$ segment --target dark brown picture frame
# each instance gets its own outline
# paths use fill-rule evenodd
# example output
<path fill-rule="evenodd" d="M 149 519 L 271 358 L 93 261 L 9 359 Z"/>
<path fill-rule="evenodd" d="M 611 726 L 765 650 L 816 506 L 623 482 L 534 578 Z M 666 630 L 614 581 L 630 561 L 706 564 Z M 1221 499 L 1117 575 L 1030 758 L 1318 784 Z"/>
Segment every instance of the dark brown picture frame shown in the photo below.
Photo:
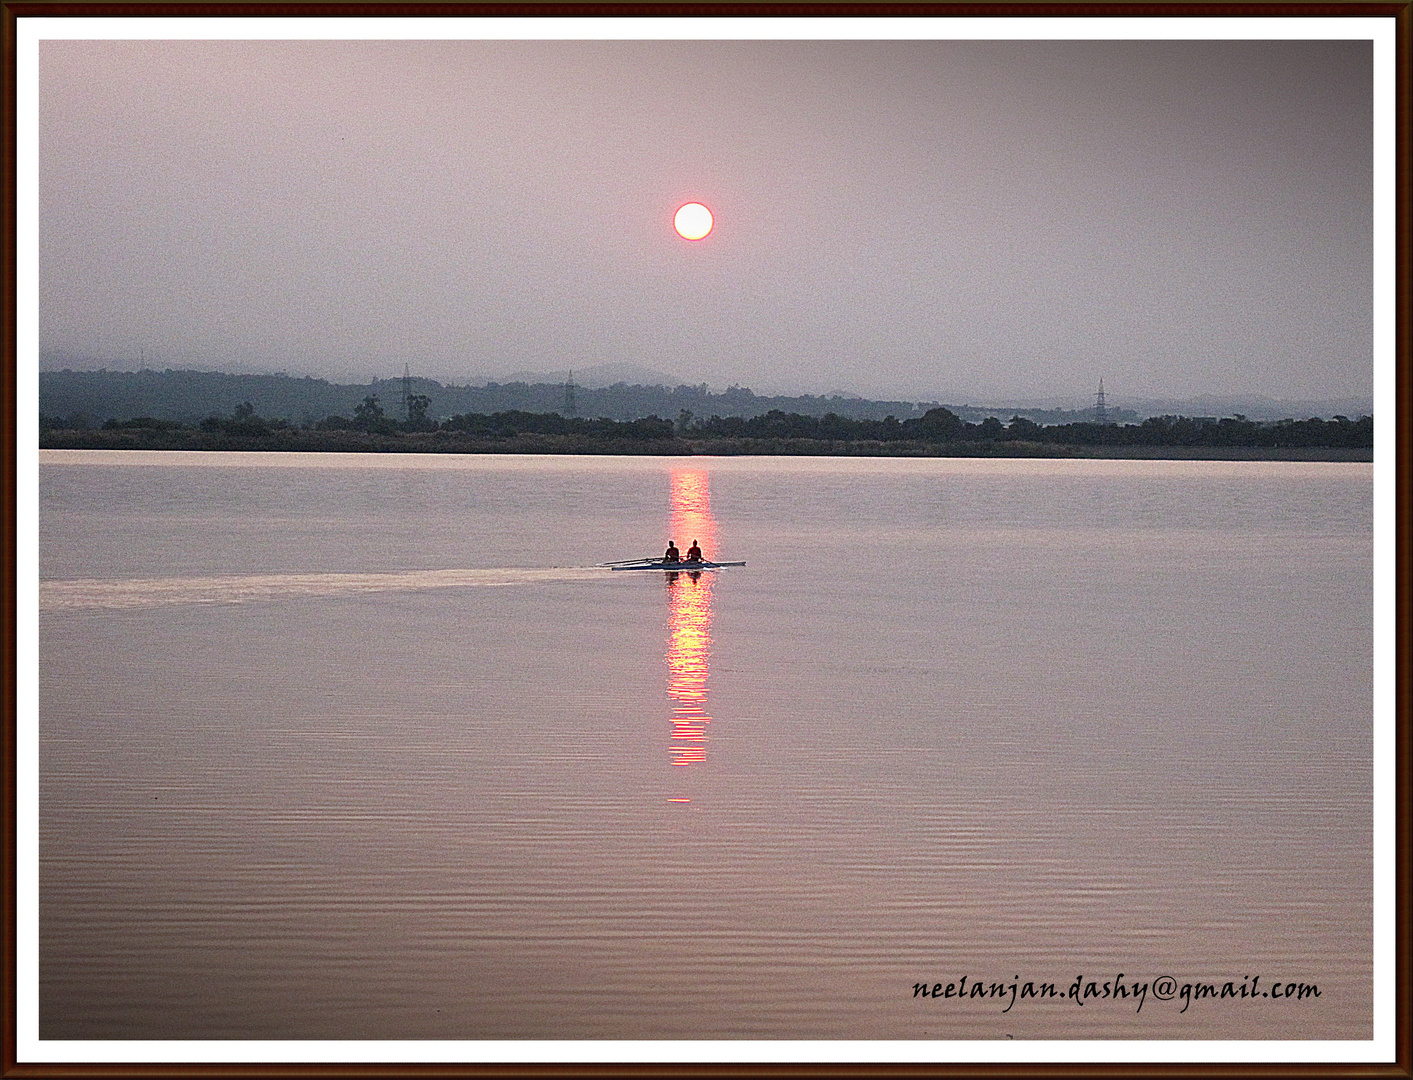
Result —
<path fill-rule="evenodd" d="M 0 57 L 3 61 L 3 109 L 0 113 L 0 143 L 3 147 L 3 280 L 0 284 L 0 329 L 4 348 L 0 392 L 1 504 L 5 510 L 0 555 L 0 666 L 4 680 L 3 888 L 3 1052 L 0 1075 L 7 1077 L 186 1076 L 919 1076 L 1084 1076 L 1413 1077 L 1413 1050 L 1410 1046 L 1409 842 L 1410 710 L 1410 580 L 1410 448 L 1413 444 L 1413 402 L 1410 398 L 1410 191 L 1410 61 L 1413 57 L 1413 4 L 1405 3 L 869 3 L 323 3 L 279 3 L 239 0 L 221 3 L 82 3 L 63 0 L 8 0 L 0 5 Z M 682 1061 L 645 1064 L 429 1064 L 43 1063 L 17 1062 L 16 789 L 17 707 L 17 409 L 33 406 L 17 400 L 18 347 L 17 340 L 17 25 L 25 19 L 101 17 L 136 18 L 151 17 L 622 17 L 971 17 L 1034 18 L 1038 17 L 1379 18 L 1395 20 L 1397 63 L 1396 110 L 1396 382 L 1396 671 L 1396 825 L 1395 1059 L 1382 1064 L 1130 1063 L 914 1064 L 696 1064 Z"/>

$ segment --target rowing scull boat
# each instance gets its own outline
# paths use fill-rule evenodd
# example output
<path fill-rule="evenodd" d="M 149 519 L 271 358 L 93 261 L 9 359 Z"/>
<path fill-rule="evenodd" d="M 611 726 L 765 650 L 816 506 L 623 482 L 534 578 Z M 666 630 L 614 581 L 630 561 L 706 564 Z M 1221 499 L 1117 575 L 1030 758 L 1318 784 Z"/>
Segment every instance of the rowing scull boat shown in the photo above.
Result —
<path fill-rule="evenodd" d="M 714 570 L 724 567 L 742 566 L 746 565 L 744 561 L 734 562 L 690 561 L 669 562 L 665 560 L 645 560 L 633 563 L 614 565 L 609 568 L 615 571 L 626 570 L 651 570 L 673 572 L 695 572 L 703 570 Z"/>

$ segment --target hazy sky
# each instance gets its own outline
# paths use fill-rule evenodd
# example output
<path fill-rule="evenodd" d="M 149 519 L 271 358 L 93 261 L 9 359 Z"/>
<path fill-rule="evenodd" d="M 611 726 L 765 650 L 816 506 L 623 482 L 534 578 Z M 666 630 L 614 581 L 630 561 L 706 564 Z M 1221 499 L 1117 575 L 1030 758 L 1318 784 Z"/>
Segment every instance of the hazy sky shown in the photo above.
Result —
<path fill-rule="evenodd" d="M 187 42 L 45 41 L 40 46 L 40 348 L 121 366 L 145 354 L 150 366 L 285 372 L 354 380 L 412 372 L 445 381 L 627 361 L 714 386 L 970 398 L 1090 395 L 1101 376 L 1112 398 L 1235 393 L 1318 399 L 1371 393 L 1371 45 L 1367 42 Z M 711 206 L 718 225 L 706 240 L 690 244 L 671 230 L 673 210 L 692 198 Z"/>

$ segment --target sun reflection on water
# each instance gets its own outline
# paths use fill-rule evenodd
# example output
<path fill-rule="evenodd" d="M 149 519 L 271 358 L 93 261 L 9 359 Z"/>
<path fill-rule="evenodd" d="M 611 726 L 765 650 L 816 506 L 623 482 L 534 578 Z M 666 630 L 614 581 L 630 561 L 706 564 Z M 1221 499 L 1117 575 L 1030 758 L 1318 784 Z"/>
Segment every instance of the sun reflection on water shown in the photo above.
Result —
<path fill-rule="evenodd" d="M 670 758 L 673 766 L 692 766 L 705 762 L 708 723 L 707 697 L 710 645 L 712 573 L 667 573 L 668 611 L 668 642 L 666 656 L 669 695 L 673 704 L 671 721 Z M 670 477 L 670 535 L 683 551 L 695 540 L 708 560 L 716 554 L 716 526 L 710 510 L 708 475 L 703 471 L 674 470 Z"/>

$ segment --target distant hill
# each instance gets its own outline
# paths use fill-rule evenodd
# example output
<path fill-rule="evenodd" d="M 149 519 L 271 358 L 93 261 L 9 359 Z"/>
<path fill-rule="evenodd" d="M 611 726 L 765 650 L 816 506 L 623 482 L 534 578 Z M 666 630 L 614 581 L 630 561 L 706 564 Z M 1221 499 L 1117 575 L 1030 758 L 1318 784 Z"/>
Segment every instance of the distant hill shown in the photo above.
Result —
<path fill-rule="evenodd" d="M 299 422 L 316 420 L 332 414 L 349 415 L 354 406 L 372 391 L 369 387 L 342 386 L 319 379 L 272 375 L 227 374 L 190 370 L 91 371 L 40 371 L 39 376 L 40 415 L 69 418 L 74 416 L 92 425 L 107 420 L 148 416 L 159 419 L 195 422 L 211 415 L 228 415 L 241 403 L 249 400 L 259 415 Z"/>
<path fill-rule="evenodd" d="M 402 379 L 377 380 L 366 384 L 339 384 L 320 379 L 282 375 L 232 374 L 170 369 L 163 371 L 43 371 L 39 372 L 40 411 L 43 416 L 75 420 L 77 426 L 97 426 L 107 420 L 146 417 L 195 423 L 211 415 L 229 416 L 238 405 L 249 401 L 257 415 L 307 425 L 331 415 L 348 416 L 366 396 L 377 396 L 388 417 L 401 418 L 404 388 Z M 619 382 L 600 388 L 581 383 L 575 371 L 574 411 L 577 415 L 625 421 L 653 415 L 676 420 L 684 410 L 697 418 L 761 416 L 772 410 L 818 417 L 831 413 L 852 419 L 881 419 L 890 415 L 902 420 L 920 416 L 940 402 L 884 401 L 834 395 L 766 396 L 738 387 L 713 392 L 705 385 L 672 387 Z M 488 414 L 510 410 L 568 413 L 564 382 L 491 382 L 483 386 L 446 385 L 430 379 L 412 378 L 410 392 L 431 398 L 427 416 L 438 420 L 469 413 Z M 1084 418 L 1082 413 L 1063 410 L 1000 410 L 954 406 L 953 411 L 964 420 L 977 421 L 993 415 L 1008 421 L 1016 412 L 1040 423 L 1063 423 Z M 1114 419 L 1130 419 L 1132 414 L 1113 414 Z"/>
<path fill-rule="evenodd" d="M 573 381 L 577 388 L 600 389 L 618 384 L 672 387 L 685 384 L 684 379 L 631 362 L 601 364 L 572 369 Z M 536 372 L 524 371 L 472 379 L 468 385 L 483 385 L 490 382 L 503 384 L 521 382 L 532 385 L 563 385 L 571 374 L 570 370 Z"/>
<path fill-rule="evenodd" d="M 66 370 L 39 372 L 40 413 L 53 418 L 76 418 L 82 427 L 143 416 L 193 423 L 212 415 L 229 416 L 238 404 L 249 401 L 257 415 L 307 425 L 332 415 L 349 416 L 365 396 L 377 396 L 388 417 L 401 418 L 404 387 L 400 378 L 352 384 L 278 374 L 234 374 L 187 370 Z M 577 416 L 625 421 L 653 415 L 676 420 L 684 410 L 697 418 L 761 416 L 772 410 L 818 417 L 831 413 L 851 419 L 913 418 L 943 404 L 965 422 L 975 423 L 993 415 L 1004 422 L 1017 415 L 1047 426 L 1092 419 L 1092 409 L 956 404 L 933 401 L 874 400 L 843 393 L 823 395 L 764 395 L 738 386 L 715 392 L 706 386 L 603 380 L 624 374 L 652 378 L 662 374 L 632 365 L 601 365 L 574 372 L 574 406 Z M 552 380 L 553 373 L 538 373 L 536 381 L 509 379 L 478 385 L 455 385 L 422 378 L 410 379 L 410 392 L 430 398 L 428 416 L 438 420 L 469 413 L 487 414 L 509 410 L 567 414 L 565 379 Z M 1152 415 L 1223 416 L 1238 413 L 1260 420 L 1372 414 L 1365 402 L 1282 402 L 1265 399 L 1200 398 L 1187 401 L 1144 401 L 1135 408 L 1108 408 L 1110 422 L 1131 424 Z"/>
<path fill-rule="evenodd" d="M 1239 414 L 1256 420 L 1305 419 L 1313 417 L 1328 419 L 1340 414 L 1353 418 L 1373 414 L 1373 399 L 1365 395 L 1319 399 L 1274 398 L 1257 395 L 1205 395 L 1183 398 L 1141 398 L 1119 393 L 1108 393 L 1106 412 L 1111 420 L 1128 423 L 1131 418 L 1143 419 L 1153 416 L 1210 416 L 1220 418 Z M 1042 415 L 1093 418 L 1093 395 L 1087 399 L 1073 397 L 1053 398 L 1016 397 L 1010 400 L 983 399 L 977 404 L 969 404 L 976 398 L 962 398 L 963 406 L 948 405 L 955 412 L 979 410 L 986 415 L 1007 416 L 1017 414 L 1045 423 L 1069 421 L 1040 421 Z M 929 391 L 919 394 L 920 399 L 934 398 L 945 401 L 947 396 Z"/>
<path fill-rule="evenodd" d="M 1255 420 L 1306 419 L 1314 417 L 1329 419 L 1339 414 L 1354 418 L 1373 414 L 1372 398 L 1354 397 L 1321 400 L 1277 399 L 1260 396 L 1238 396 L 1204 395 L 1186 399 L 1134 399 L 1127 402 L 1140 417 L 1171 415 L 1224 417 L 1239 414 Z"/>

